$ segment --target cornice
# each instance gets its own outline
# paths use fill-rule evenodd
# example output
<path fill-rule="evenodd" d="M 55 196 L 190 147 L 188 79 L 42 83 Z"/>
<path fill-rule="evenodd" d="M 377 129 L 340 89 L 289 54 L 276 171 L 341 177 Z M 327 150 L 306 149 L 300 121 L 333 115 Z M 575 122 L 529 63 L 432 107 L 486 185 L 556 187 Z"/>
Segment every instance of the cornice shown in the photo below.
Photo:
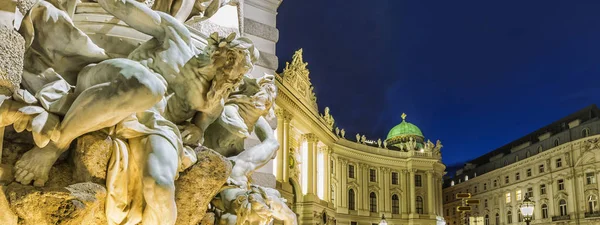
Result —
<path fill-rule="evenodd" d="M 263 10 L 271 12 L 275 14 L 277 14 L 277 10 L 280 5 L 282 1 L 283 0 L 243 0 L 244 3 L 255 7 Z"/>

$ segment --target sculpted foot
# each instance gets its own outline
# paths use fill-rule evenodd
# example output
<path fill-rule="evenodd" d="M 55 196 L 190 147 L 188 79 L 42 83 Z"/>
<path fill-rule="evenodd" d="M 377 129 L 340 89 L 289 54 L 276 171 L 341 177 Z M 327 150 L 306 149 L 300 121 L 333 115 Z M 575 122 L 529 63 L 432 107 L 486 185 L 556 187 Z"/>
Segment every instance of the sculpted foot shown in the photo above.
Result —
<path fill-rule="evenodd" d="M 51 168 L 54 163 L 57 159 L 59 154 L 58 154 L 52 149 L 46 149 L 51 146 L 47 146 L 49 147 L 41 148 L 35 147 L 26 153 L 16 162 L 15 167 L 15 180 L 20 183 L 26 185 L 30 184 L 33 179 L 34 183 L 34 186 L 44 186 L 44 185 L 48 179 L 48 175 Z"/>

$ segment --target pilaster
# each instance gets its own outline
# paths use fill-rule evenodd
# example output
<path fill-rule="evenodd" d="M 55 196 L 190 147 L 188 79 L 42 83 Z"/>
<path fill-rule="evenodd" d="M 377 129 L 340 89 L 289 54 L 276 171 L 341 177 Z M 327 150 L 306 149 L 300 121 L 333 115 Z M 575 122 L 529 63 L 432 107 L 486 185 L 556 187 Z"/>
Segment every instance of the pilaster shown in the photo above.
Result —
<path fill-rule="evenodd" d="M 416 203 L 415 184 L 415 174 L 417 171 L 417 169 L 409 169 L 409 181 L 410 199 L 410 214 L 416 214 Z"/>
<path fill-rule="evenodd" d="M 427 179 L 427 209 L 428 209 L 427 213 L 430 215 L 434 215 L 434 198 L 435 200 L 434 191 L 434 178 L 433 180 L 434 171 L 426 171 Z"/>
<path fill-rule="evenodd" d="M 307 195 L 316 195 L 317 185 L 316 161 L 317 151 L 317 138 L 315 134 L 309 133 L 304 135 L 305 140 L 306 138 L 308 151 L 307 168 L 308 172 L 307 173 L 308 178 L 307 191 Z"/>

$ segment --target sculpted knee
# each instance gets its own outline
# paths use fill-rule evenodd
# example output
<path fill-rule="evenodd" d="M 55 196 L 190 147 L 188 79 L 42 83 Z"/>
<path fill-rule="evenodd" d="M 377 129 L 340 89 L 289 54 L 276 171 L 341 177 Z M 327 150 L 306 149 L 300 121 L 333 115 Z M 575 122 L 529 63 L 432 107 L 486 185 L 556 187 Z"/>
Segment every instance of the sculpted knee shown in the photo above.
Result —
<path fill-rule="evenodd" d="M 143 94 L 144 94 L 143 98 L 144 97 L 152 101 L 158 102 L 159 101 L 164 97 L 167 91 L 167 84 L 165 80 L 161 76 L 150 71 L 147 71 L 148 75 L 149 76 L 145 76 L 146 79 L 140 80 L 140 82 L 144 90 Z"/>

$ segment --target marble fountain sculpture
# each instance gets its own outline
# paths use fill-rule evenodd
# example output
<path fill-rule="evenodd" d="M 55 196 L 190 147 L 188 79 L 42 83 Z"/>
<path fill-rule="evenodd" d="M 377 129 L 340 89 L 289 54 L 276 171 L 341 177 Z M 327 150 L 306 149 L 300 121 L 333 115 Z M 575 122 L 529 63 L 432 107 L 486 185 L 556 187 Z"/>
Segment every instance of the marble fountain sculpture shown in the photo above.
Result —
<path fill-rule="evenodd" d="M 274 118 L 273 107 L 277 91 L 273 75 L 252 78 L 249 74 L 260 55 L 250 40 L 226 29 L 207 35 L 198 34 L 188 22 L 202 25 L 221 8 L 241 3 L 228 0 L 160 0 L 141 2 L 133 0 L 97 0 L 86 2 L 71 0 L 0 0 L 0 132 L 2 139 L 0 169 L 0 225 L 23 224 L 97 224 L 124 225 L 271 224 L 275 218 L 287 225 L 297 225 L 297 219 L 277 190 L 249 183 L 249 176 L 274 157 L 279 146 L 269 122 Z M 248 147 L 242 143 L 254 132 L 261 143 Z M 75 16 L 86 17 L 84 22 L 74 23 Z"/>

